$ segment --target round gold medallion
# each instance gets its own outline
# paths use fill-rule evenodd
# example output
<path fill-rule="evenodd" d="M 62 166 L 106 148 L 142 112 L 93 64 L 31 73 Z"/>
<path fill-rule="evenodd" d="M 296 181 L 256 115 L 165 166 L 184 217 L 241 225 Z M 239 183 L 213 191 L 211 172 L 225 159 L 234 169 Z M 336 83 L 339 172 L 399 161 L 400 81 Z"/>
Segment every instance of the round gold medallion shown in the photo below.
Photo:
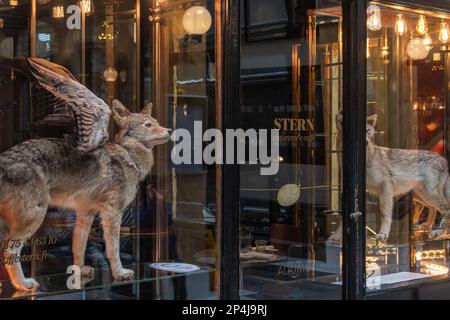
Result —
<path fill-rule="evenodd" d="M 300 188 L 298 185 L 294 184 L 287 184 L 282 187 L 279 191 L 277 196 L 277 200 L 280 205 L 284 207 L 288 207 L 293 205 L 299 200 L 300 196 Z"/>

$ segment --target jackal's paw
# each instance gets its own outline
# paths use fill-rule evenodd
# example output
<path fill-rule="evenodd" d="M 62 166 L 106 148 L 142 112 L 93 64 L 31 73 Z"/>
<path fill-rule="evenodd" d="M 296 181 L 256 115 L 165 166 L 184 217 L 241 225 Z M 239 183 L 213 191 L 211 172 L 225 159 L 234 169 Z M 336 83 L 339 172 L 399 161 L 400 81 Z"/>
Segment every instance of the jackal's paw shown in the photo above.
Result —
<path fill-rule="evenodd" d="M 135 272 L 132 270 L 122 268 L 117 272 L 113 273 L 113 276 L 115 280 L 124 281 L 129 281 L 134 279 Z"/>
<path fill-rule="evenodd" d="M 16 283 L 14 283 L 14 287 L 18 290 L 23 291 L 29 292 L 27 291 L 32 291 L 38 288 L 39 286 L 39 284 L 35 279 L 31 278 L 26 278 L 21 281 Z"/>
<path fill-rule="evenodd" d="M 377 246 L 382 246 L 386 245 L 388 239 L 388 235 L 384 233 L 380 233 L 378 234 L 377 234 L 376 238 Z"/>

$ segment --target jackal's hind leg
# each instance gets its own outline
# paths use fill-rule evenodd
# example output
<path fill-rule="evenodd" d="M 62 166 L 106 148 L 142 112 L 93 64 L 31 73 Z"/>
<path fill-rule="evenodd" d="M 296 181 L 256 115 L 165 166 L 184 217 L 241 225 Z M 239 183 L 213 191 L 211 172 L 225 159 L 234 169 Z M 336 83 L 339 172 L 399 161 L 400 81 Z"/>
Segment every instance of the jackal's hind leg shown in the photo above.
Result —
<path fill-rule="evenodd" d="M 19 245 L 17 247 L 9 248 L 4 250 L 4 255 L 5 267 L 7 271 L 11 281 L 13 285 L 17 290 L 24 291 L 31 291 L 37 289 L 39 286 L 38 282 L 32 278 L 25 278 L 20 261 L 17 261 L 21 254 L 22 249 L 24 244 L 27 240 L 25 237 L 20 239 L 14 239 L 11 243 Z"/>
<path fill-rule="evenodd" d="M 420 225 L 421 229 L 425 230 L 432 231 L 433 226 L 435 222 L 436 218 L 437 211 L 436 208 L 430 206 L 429 208 L 428 206 L 428 214 L 426 222 L 425 222 Z"/>
<path fill-rule="evenodd" d="M 384 242 L 384 244 L 388 240 L 392 222 L 393 197 L 392 188 L 386 185 L 381 192 L 379 197 L 381 214 L 381 227 L 379 232 L 377 235 L 377 242 Z"/>
<path fill-rule="evenodd" d="M 20 257 L 22 249 L 29 239 L 34 236 L 34 235 L 41 225 L 47 213 L 47 205 L 46 203 L 47 197 L 43 196 L 42 198 L 34 198 L 25 204 L 24 208 L 18 208 L 16 213 L 18 217 L 22 217 L 26 216 L 33 217 L 32 223 L 25 224 L 13 229 L 8 236 L 9 247 L 4 250 L 4 257 L 5 267 L 13 285 L 17 290 L 24 291 L 32 291 L 38 288 L 39 286 L 38 282 L 34 279 L 25 277 L 21 266 Z"/>
<path fill-rule="evenodd" d="M 420 222 L 420 218 L 425 208 L 425 205 L 418 201 L 414 201 L 414 208 L 412 222 L 414 226 Z"/>
<path fill-rule="evenodd" d="M 432 226 L 434 222 L 436 215 L 436 211 L 438 210 L 442 213 L 443 217 L 440 224 L 440 228 L 447 229 L 450 219 L 450 208 L 447 200 L 443 194 L 434 194 L 428 193 L 424 199 L 428 203 L 434 208 L 429 208 L 429 215 L 426 224 Z"/>

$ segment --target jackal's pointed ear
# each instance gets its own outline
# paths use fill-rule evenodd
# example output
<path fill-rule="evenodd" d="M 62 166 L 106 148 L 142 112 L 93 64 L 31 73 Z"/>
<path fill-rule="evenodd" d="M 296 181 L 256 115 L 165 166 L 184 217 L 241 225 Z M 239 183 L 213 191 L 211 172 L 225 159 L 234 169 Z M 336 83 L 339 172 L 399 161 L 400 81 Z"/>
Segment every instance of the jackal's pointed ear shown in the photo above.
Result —
<path fill-rule="evenodd" d="M 112 117 L 114 121 L 120 128 L 125 128 L 128 124 L 128 116 L 130 115 L 130 111 L 122 104 L 117 99 L 112 102 Z"/>
<path fill-rule="evenodd" d="M 375 114 L 367 117 L 367 122 L 374 127 L 376 126 L 377 120 L 377 115 Z"/>
<path fill-rule="evenodd" d="M 152 116 L 153 104 L 153 103 L 149 102 L 151 103 L 149 103 L 142 109 L 141 113 L 143 114 L 147 114 L 151 116 Z"/>

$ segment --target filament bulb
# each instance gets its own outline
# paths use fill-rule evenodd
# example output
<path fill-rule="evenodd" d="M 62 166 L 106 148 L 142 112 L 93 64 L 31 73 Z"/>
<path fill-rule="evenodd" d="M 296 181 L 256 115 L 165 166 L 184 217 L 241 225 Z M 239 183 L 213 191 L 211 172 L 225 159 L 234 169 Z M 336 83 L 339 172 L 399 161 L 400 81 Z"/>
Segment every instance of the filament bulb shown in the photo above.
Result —
<path fill-rule="evenodd" d="M 367 26 L 369 30 L 374 31 L 378 31 L 382 28 L 381 15 L 380 7 L 376 5 L 370 5 L 367 10 L 367 17 L 368 15 L 367 22 Z"/>
<path fill-rule="evenodd" d="M 428 50 L 431 50 L 433 46 L 433 42 L 431 37 L 429 33 L 426 33 L 426 35 L 424 39 L 424 43 L 427 47 Z"/>
<path fill-rule="evenodd" d="M 422 35 L 428 32 L 428 24 L 425 16 L 424 15 L 420 15 L 419 19 L 416 26 L 416 31 L 421 35 Z"/>
<path fill-rule="evenodd" d="M 445 44 L 446 43 L 449 41 L 449 30 L 447 22 L 443 21 L 442 21 L 440 25 L 440 29 L 439 38 L 440 41 Z"/>
<path fill-rule="evenodd" d="M 395 27 L 395 31 L 397 35 L 402 36 L 406 34 L 407 30 L 407 26 L 403 16 L 403 14 L 397 14 Z"/>

